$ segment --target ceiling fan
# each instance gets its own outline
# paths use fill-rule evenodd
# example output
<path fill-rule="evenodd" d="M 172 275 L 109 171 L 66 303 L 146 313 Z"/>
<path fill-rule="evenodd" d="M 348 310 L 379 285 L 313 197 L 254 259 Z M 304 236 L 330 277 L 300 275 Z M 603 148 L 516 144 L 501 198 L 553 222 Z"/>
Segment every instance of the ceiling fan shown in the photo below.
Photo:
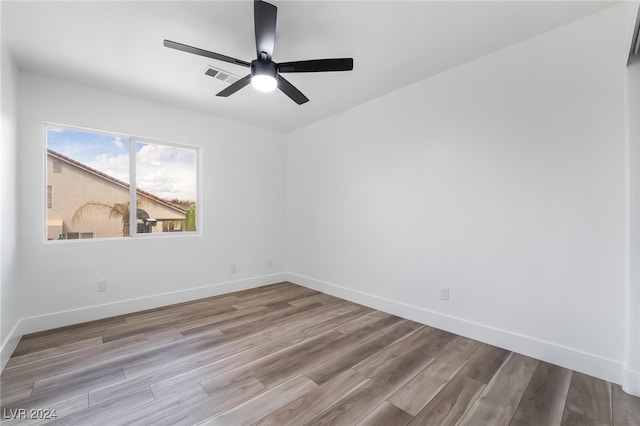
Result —
<path fill-rule="evenodd" d="M 194 47 L 164 39 L 164 46 L 174 49 L 250 68 L 250 73 L 218 93 L 217 96 L 228 97 L 250 83 L 258 90 L 267 92 L 272 91 L 277 87 L 297 104 L 303 104 L 309 101 L 307 97 L 280 74 L 285 73 L 344 71 L 353 71 L 353 58 L 318 59 L 277 63 L 272 60 L 275 38 L 277 7 L 261 0 L 254 0 L 254 18 L 257 59 L 249 62 Z"/>

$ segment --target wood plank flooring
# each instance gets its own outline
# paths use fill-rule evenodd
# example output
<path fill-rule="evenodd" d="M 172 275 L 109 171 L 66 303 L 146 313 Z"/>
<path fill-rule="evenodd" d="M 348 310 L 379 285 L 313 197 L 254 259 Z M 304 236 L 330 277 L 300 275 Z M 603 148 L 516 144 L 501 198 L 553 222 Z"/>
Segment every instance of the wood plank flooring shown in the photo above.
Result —
<path fill-rule="evenodd" d="M 640 426 L 640 399 L 624 393 L 618 385 L 394 316 L 289 283 L 273 285 L 52 330 L 24 336 L 0 377 L 2 424 L 117 425 L 485 425 L 583 425 Z"/>

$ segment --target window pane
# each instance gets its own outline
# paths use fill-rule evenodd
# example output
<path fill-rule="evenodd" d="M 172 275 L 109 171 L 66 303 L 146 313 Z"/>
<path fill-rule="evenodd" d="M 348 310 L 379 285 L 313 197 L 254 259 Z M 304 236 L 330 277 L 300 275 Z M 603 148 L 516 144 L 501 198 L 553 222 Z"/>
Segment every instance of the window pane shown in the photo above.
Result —
<path fill-rule="evenodd" d="M 86 238 L 91 234 L 94 238 L 121 237 L 129 234 L 129 141 L 120 136 L 75 129 L 46 126 L 47 156 L 47 185 L 55 196 L 55 201 L 47 211 L 47 238 L 51 240 L 68 238 L 69 239 Z"/>
<path fill-rule="evenodd" d="M 144 142 L 136 142 L 136 206 L 137 232 L 157 234 L 169 232 L 196 232 L 197 154 L 196 149 Z"/>

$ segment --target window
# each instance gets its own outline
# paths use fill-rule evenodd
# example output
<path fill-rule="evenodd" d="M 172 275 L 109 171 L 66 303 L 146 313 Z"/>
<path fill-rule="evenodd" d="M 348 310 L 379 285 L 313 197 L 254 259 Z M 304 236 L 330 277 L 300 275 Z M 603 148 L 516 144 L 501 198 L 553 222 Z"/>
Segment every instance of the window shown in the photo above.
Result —
<path fill-rule="evenodd" d="M 192 147 L 137 138 L 125 135 L 95 131 L 55 125 L 46 125 L 47 203 L 46 232 L 48 240 L 101 238 L 165 234 L 169 232 L 197 233 L 198 150 Z M 56 203 L 52 203 L 53 187 L 56 187 Z"/>

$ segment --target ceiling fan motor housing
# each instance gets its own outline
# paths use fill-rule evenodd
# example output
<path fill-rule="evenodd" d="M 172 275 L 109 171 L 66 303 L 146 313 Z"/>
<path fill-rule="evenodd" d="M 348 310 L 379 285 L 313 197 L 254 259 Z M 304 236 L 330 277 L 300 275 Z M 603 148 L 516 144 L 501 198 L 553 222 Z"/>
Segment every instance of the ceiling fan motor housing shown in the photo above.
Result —
<path fill-rule="evenodd" d="M 272 61 L 267 61 L 256 59 L 251 62 L 250 72 L 252 77 L 259 75 L 264 75 L 269 76 L 277 80 L 277 68 L 276 64 Z"/>

